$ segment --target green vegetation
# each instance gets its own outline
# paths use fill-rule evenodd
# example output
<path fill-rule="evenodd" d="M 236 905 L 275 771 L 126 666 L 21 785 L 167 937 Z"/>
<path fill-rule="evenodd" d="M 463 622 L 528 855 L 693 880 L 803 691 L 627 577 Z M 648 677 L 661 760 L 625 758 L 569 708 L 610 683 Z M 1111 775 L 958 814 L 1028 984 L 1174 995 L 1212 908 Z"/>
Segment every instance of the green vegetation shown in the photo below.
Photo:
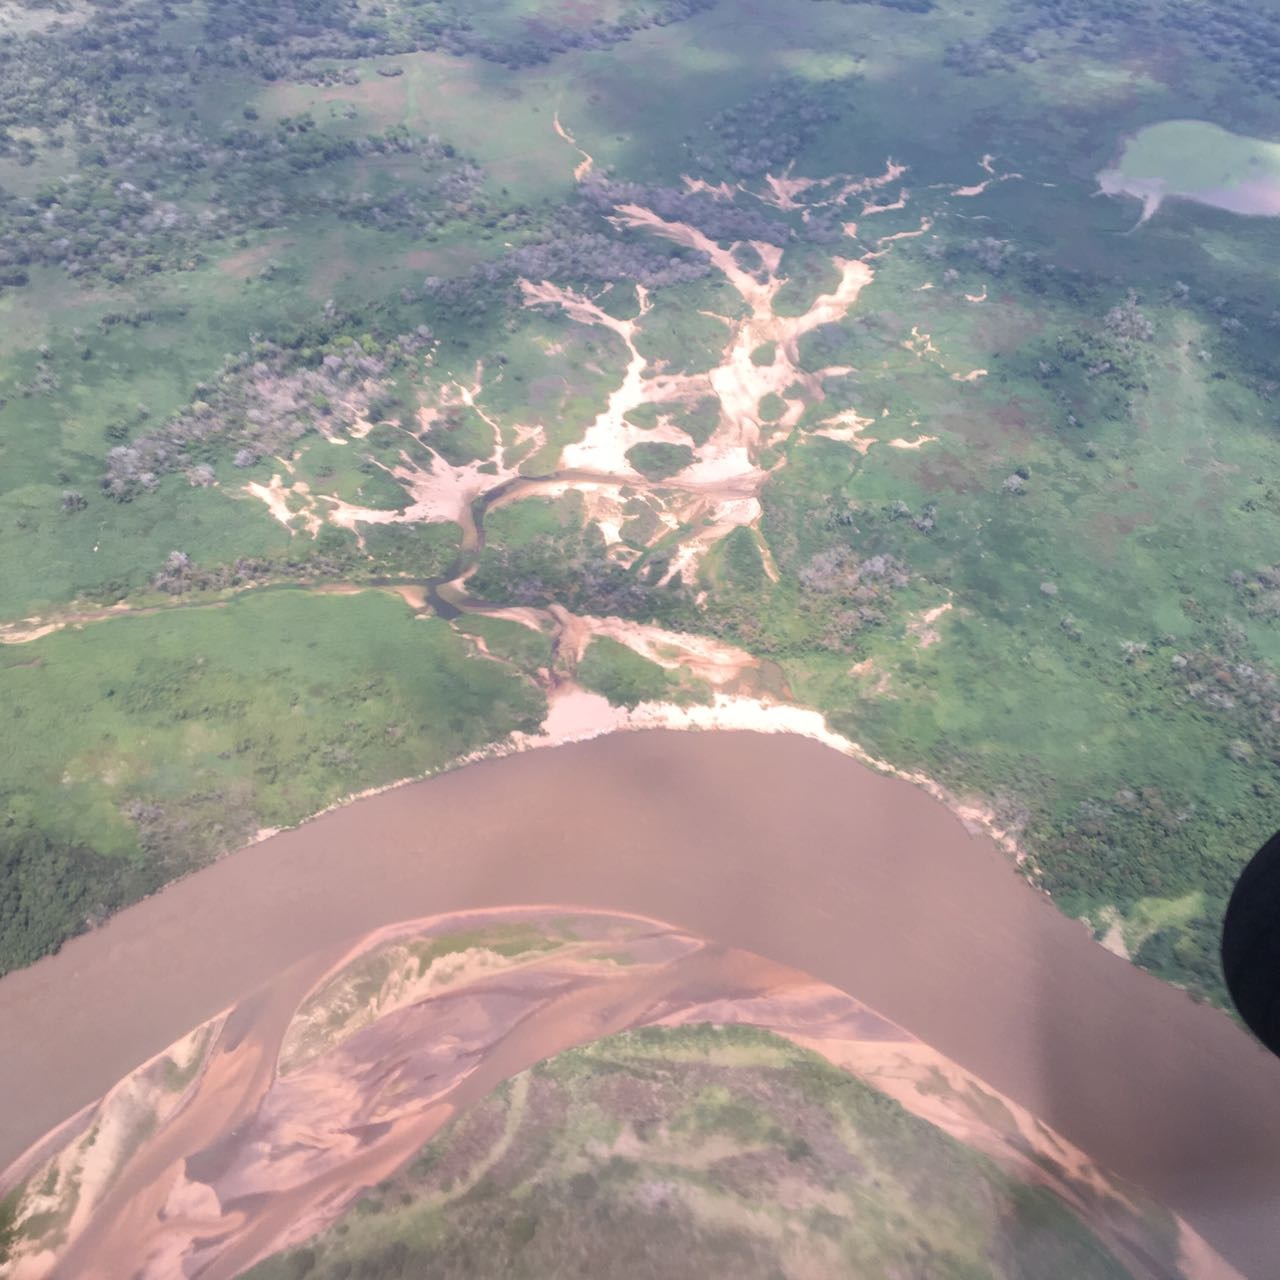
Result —
<path fill-rule="evenodd" d="M 771 392 L 761 398 L 758 408 L 758 413 L 761 421 L 768 423 L 776 422 L 785 414 L 787 407 L 786 401 L 780 396 Z"/>
<path fill-rule="evenodd" d="M 578 666 L 578 677 L 583 686 L 606 697 L 612 704 L 632 708 L 642 702 L 667 700 L 677 686 L 663 667 L 616 640 L 606 637 L 596 637 L 591 640 Z"/>
<path fill-rule="evenodd" d="M 7 731 L 0 757 L 0 794 L 5 798 L 4 873 L 0 878 L 0 969 L 28 963 L 68 934 L 249 837 L 260 827 L 293 824 L 357 789 L 437 769 L 514 729 L 534 730 L 545 711 L 541 693 L 504 665 L 469 655 L 467 643 L 438 619 L 415 619 L 399 601 L 381 593 L 327 597 L 291 590 L 252 595 L 226 605 L 106 622 L 0 651 Z"/>
<path fill-rule="evenodd" d="M 7 1261 L 15 1236 L 17 1212 L 25 1193 L 25 1185 L 19 1184 L 0 1200 L 0 1265 Z"/>
<path fill-rule="evenodd" d="M 550 639 L 543 633 L 521 624 L 505 619 L 475 614 L 462 617 L 456 622 L 456 630 L 476 637 L 482 641 L 487 654 L 511 663 L 526 674 L 532 674 L 551 665 L 552 651 Z"/>
<path fill-rule="evenodd" d="M 711 438 L 720 422 L 720 403 L 717 397 L 709 396 L 690 404 L 644 404 L 626 414 L 626 420 L 645 429 L 652 429 L 665 422 L 685 432 L 696 445 L 703 445 Z"/>
<path fill-rule="evenodd" d="M 639 472 L 651 480 L 660 480 L 670 477 L 694 462 L 694 455 L 690 446 L 660 442 L 642 442 L 632 447 L 626 454 L 627 461 Z"/>
<path fill-rule="evenodd" d="M 380 1278 L 424 1273 L 452 1280 L 481 1275 L 611 1277 L 638 1273 L 772 1278 L 782 1274 L 916 1275 L 1049 1280 L 1065 1275 L 1120 1280 L 1130 1274 L 1086 1224 L 1050 1191 L 1021 1182 L 852 1076 L 767 1033 L 739 1027 L 693 1027 L 636 1031 L 563 1054 L 523 1074 L 457 1118 L 412 1160 L 306 1246 L 268 1259 L 247 1273 L 250 1280 Z M 1155 1264 L 1177 1272 L 1177 1232 L 1167 1214 L 1145 1220 L 1135 1212 L 1129 1224 Z"/>

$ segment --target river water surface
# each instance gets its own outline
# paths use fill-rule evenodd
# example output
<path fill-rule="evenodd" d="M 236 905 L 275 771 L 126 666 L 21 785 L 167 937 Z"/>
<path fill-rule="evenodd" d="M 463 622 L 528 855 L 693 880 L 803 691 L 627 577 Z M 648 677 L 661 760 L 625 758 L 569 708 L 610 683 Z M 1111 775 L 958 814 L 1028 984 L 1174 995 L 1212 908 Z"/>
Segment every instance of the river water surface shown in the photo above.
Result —
<path fill-rule="evenodd" d="M 662 918 L 701 936 L 763 955 L 847 990 L 1032 1111 L 1097 1161 L 1150 1190 L 1249 1276 L 1272 1276 L 1280 1241 L 1280 1066 L 1228 1019 L 1108 954 L 1023 881 L 989 839 L 968 835 L 950 811 L 921 791 L 807 740 L 741 733 L 687 734 L 651 730 L 487 762 L 361 801 L 238 853 L 143 902 L 39 964 L 0 980 L 0 1168 L 135 1066 L 290 966 L 310 967 L 356 937 L 405 918 L 512 904 L 570 904 Z"/>

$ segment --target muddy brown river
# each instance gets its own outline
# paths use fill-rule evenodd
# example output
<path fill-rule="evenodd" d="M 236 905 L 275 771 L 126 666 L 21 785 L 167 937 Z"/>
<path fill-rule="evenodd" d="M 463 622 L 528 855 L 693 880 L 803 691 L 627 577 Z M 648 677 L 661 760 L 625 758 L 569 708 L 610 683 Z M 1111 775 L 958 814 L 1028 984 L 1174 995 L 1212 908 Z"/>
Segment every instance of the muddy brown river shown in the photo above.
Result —
<path fill-rule="evenodd" d="M 923 792 L 806 740 L 741 733 L 687 734 L 650 730 L 488 762 L 360 802 L 236 854 L 137 906 L 43 962 L 0 980 L 0 1166 L 188 1030 L 301 960 L 394 921 L 444 912 L 514 904 L 569 904 L 648 915 L 786 964 L 846 990 L 1021 1103 L 1096 1160 L 1149 1189 L 1251 1278 L 1272 1276 L 1280 1247 L 1280 1066 L 1227 1019 L 1108 954 L 1022 881 L 990 840 L 969 836 L 950 812 Z"/>

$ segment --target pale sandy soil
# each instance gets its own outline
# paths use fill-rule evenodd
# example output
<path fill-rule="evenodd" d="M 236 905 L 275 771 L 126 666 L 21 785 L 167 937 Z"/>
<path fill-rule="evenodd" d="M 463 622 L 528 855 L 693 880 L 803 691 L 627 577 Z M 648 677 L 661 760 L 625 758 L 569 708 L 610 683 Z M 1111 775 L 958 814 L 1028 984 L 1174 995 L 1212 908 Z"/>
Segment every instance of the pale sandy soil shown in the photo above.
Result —
<path fill-rule="evenodd" d="M 301 522 L 307 532 L 314 538 L 323 526 L 324 520 L 317 510 L 317 500 L 311 494 L 308 484 L 300 480 L 286 486 L 280 474 L 274 473 L 268 486 L 251 480 L 244 487 L 244 492 L 261 501 L 267 506 L 270 515 L 293 534 L 297 532 L 297 521 Z M 298 498 L 298 510 L 292 510 L 289 505 L 289 497 Z"/>
<path fill-rule="evenodd" d="M 591 172 L 594 166 L 594 158 L 579 146 L 573 134 L 563 126 L 557 110 L 553 119 L 553 126 L 558 136 L 576 150 L 581 157 L 580 163 L 575 167 L 574 174 L 575 182 L 581 183 Z"/>
<path fill-rule="evenodd" d="M 897 232 L 881 236 L 875 241 L 876 249 L 864 255 L 864 260 L 873 260 L 882 256 L 889 251 L 884 247 L 900 240 L 917 238 L 926 234 L 932 229 L 933 221 L 930 217 L 923 217 L 917 229 Z"/>
<path fill-rule="evenodd" d="M 916 637 L 921 648 L 925 648 L 937 643 L 941 638 L 941 634 L 935 625 L 939 620 L 953 609 L 953 603 L 949 600 L 942 604 L 924 611 L 908 622 L 906 629 L 908 633 Z"/>
<path fill-rule="evenodd" d="M 507 740 L 487 745 L 454 762 L 451 768 L 528 750 L 591 740 L 611 733 L 661 728 L 689 731 L 737 730 L 804 737 L 827 746 L 879 772 L 914 784 L 947 806 L 970 832 L 983 832 L 1021 866 L 1027 857 L 1016 835 L 996 818 L 994 809 L 982 800 L 958 796 L 922 771 L 901 769 L 879 758 L 858 743 L 830 729 L 820 711 L 765 697 L 755 697 L 728 690 L 745 674 L 760 665 L 750 654 L 707 638 L 614 619 L 581 618 L 557 605 L 546 611 L 522 607 L 483 610 L 486 616 L 505 618 L 535 630 L 555 633 L 558 648 L 573 667 L 594 634 L 607 634 L 669 667 L 687 665 L 717 689 L 710 704 L 682 706 L 671 703 L 643 703 L 631 710 L 612 705 L 604 696 L 583 689 L 571 678 L 558 678 L 547 691 L 548 712 L 538 733 L 514 732 Z M 315 814 L 308 821 L 420 779 L 415 775 L 348 795 Z M 260 843 L 282 830 L 272 826 L 256 832 L 251 843 Z"/>
<path fill-rule="evenodd" d="M 552 608 L 563 625 L 562 637 L 570 637 L 573 661 L 579 661 L 590 639 L 599 636 L 614 639 L 669 670 L 685 667 L 698 677 L 718 688 L 737 683 L 745 672 L 758 668 L 758 660 L 745 651 L 709 637 L 669 631 L 659 627 L 617 618 L 576 617 L 559 608 Z M 563 653 L 566 640 L 562 638 L 560 647 Z"/>
<path fill-rule="evenodd" d="M 883 174 L 870 177 L 856 177 L 840 173 L 823 179 L 793 178 L 791 165 L 779 176 L 765 175 L 766 192 L 758 197 L 763 202 L 785 211 L 792 211 L 803 208 L 818 208 L 841 204 L 851 196 L 882 188 L 898 180 L 907 172 L 907 167 L 888 159 Z M 802 195 L 810 198 L 801 200 Z"/>
<path fill-rule="evenodd" d="M 821 426 L 815 429 L 812 434 L 849 444 L 863 456 L 877 440 L 863 435 L 867 429 L 875 424 L 875 419 L 861 417 L 855 410 L 849 409 L 824 420 Z"/>
<path fill-rule="evenodd" d="M 62 621 L 45 622 L 38 618 L 28 618 L 19 622 L 0 625 L 0 644 L 19 644 L 31 642 L 57 632 L 69 623 Z"/>
<path fill-rule="evenodd" d="M 979 162 L 981 169 L 988 175 L 987 179 L 974 185 L 953 187 L 949 192 L 953 197 L 972 198 L 984 194 L 992 185 L 1006 181 L 1021 179 L 1023 175 L 1015 172 L 997 173 L 994 167 L 995 156 L 985 153 Z"/>
<path fill-rule="evenodd" d="M 911 194 L 904 188 L 900 192 L 896 202 L 880 204 L 874 201 L 863 201 L 862 216 L 868 216 L 880 213 L 900 210 L 906 207 Z"/>
<path fill-rule="evenodd" d="M 706 551 L 738 527 L 759 525 L 759 494 L 769 474 L 758 463 L 759 449 L 794 432 L 806 404 L 790 399 L 779 421 L 763 425 L 758 418 L 760 400 L 802 384 L 808 400 L 822 401 L 825 380 L 853 372 L 842 365 L 809 373 L 798 369 L 798 343 L 807 332 L 846 317 L 873 276 L 871 264 L 896 240 L 926 234 L 932 223 L 878 238 L 874 250 L 855 258 L 832 257 L 840 282 L 800 316 L 778 316 L 773 305 L 786 279 L 780 272 L 781 248 L 754 242 L 763 269 L 746 272 L 735 258 L 736 245 L 724 248 L 688 224 L 666 220 L 638 204 L 617 207 L 613 221 L 701 251 L 748 307 L 746 318 L 719 317 L 728 332 L 719 364 L 705 375 L 668 375 L 650 367 L 637 348 L 637 337 L 652 309 L 651 297 L 641 288 L 639 315 L 625 320 L 609 315 L 597 300 L 548 282 L 520 281 L 526 306 L 556 307 L 578 324 L 607 328 L 621 340 L 629 356 L 623 377 L 580 440 L 562 449 L 559 475 L 546 493 L 582 490 L 589 520 L 600 529 L 612 557 L 625 564 L 639 553 L 623 544 L 620 486 L 659 491 L 663 529 L 688 528 L 673 551 L 669 574 L 693 584 Z M 438 457 L 426 468 L 404 455 L 388 472 L 406 489 L 410 503 L 400 511 L 377 510 L 316 493 L 277 474 L 267 486 L 253 481 L 243 488 L 286 527 L 315 536 L 325 521 L 361 534 L 362 525 L 455 520 L 464 528 L 464 544 L 475 541 L 470 511 L 475 500 L 514 477 L 500 427 L 479 405 L 484 370 L 478 365 L 472 387 L 453 382 L 438 392 L 441 404 L 423 407 L 419 428 L 427 427 L 448 403 L 465 404 L 488 421 L 494 432 L 494 452 L 485 460 L 454 468 Z M 628 450 L 644 442 L 691 443 L 667 416 L 650 430 L 631 425 L 626 414 L 645 404 L 680 406 L 709 396 L 719 399 L 721 421 L 709 441 L 693 448 L 691 465 L 658 485 L 650 484 L 627 463 Z M 859 194 L 870 195 L 897 181 L 906 170 L 890 160 L 881 174 L 870 177 L 837 176 L 823 180 L 769 175 L 761 199 L 782 208 L 821 207 Z M 865 453 L 872 440 L 860 435 L 864 420 L 850 411 L 828 420 L 817 432 Z M 733 198 L 735 190 L 685 177 L 687 187 L 720 198 Z M 515 427 L 516 444 L 544 442 L 538 427 Z M 752 352 L 773 343 L 777 356 L 771 365 L 754 365 Z M 569 145 L 577 147 L 575 137 L 556 115 L 552 127 Z M 894 205 L 867 202 L 868 213 L 903 207 L 906 191 Z M 916 354 L 939 356 L 926 334 Z M 537 490 L 520 487 L 503 498 L 512 501 Z M 590 157 L 583 151 L 579 180 L 589 171 Z M 346 434 L 355 435 L 369 424 L 358 422 Z M 767 558 L 766 570 L 774 577 L 777 569 Z"/>
<path fill-rule="evenodd" d="M 695 193 L 707 194 L 718 200 L 732 201 L 735 197 L 735 190 L 726 182 L 714 185 L 686 174 L 681 174 L 681 180 L 689 191 Z"/>
<path fill-rule="evenodd" d="M 401 598 L 408 606 L 416 611 L 423 611 L 427 606 L 427 600 L 425 591 L 421 586 L 407 584 L 389 587 L 389 589 Z"/>
<path fill-rule="evenodd" d="M 931 335 L 921 332 L 918 325 L 912 325 L 910 338 L 902 341 L 903 348 L 922 358 L 928 355 L 940 356 L 939 350 L 932 341 Z"/>
<path fill-rule="evenodd" d="M 805 316 L 776 316 L 773 302 L 786 279 L 779 274 L 781 249 L 764 243 L 752 244 L 764 266 L 759 275 L 743 270 L 732 253 L 687 224 L 667 221 L 639 205 L 621 205 L 616 220 L 624 226 L 644 229 L 704 253 L 751 310 L 744 321 L 722 317 L 729 334 L 720 364 L 706 375 L 653 377 L 636 346 L 636 334 L 653 305 L 644 290 L 640 294 L 640 315 L 627 321 L 611 316 L 591 299 L 547 282 L 521 281 L 527 306 L 555 305 L 578 323 L 606 327 L 621 338 L 630 356 L 623 380 L 580 441 L 562 450 L 562 465 L 639 486 L 645 483 L 625 459 L 632 446 L 649 440 L 688 444 L 687 437 L 664 420 L 653 430 L 634 427 L 625 416 L 643 403 L 678 404 L 714 394 L 721 405 L 721 422 L 709 441 L 695 448 L 692 464 L 661 486 L 703 491 L 708 503 L 700 510 L 680 510 L 680 522 L 712 521 L 684 540 L 673 557 L 673 573 L 691 582 L 707 549 L 738 526 L 757 523 L 760 513 L 758 494 L 768 475 L 754 460 L 765 433 L 757 417 L 760 400 L 770 393 L 780 396 L 798 380 L 820 399 L 823 379 L 848 372 L 844 367 L 807 374 L 797 369 L 798 342 L 806 332 L 846 316 L 873 273 L 862 260 L 833 259 L 841 274 L 837 289 L 816 299 Z M 789 401 L 783 417 L 769 432 L 793 430 L 805 406 Z M 750 359 L 753 351 L 771 342 L 778 353 L 772 365 L 758 366 Z"/>
<path fill-rule="evenodd" d="M 1124 918 L 1115 906 L 1107 906 L 1100 909 L 1094 918 L 1099 926 L 1106 926 L 1106 930 L 1099 943 L 1103 948 L 1125 960 L 1132 958 L 1125 940 L 1124 925 Z M 1093 923 L 1086 921 L 1089 927 L 1093 929 Z"/>
<path fill-rule="evenodd" d="M 650 1024 L 743 1023 L 770 1030 L 822 1055 L 1017 1175 L 1052 1187 L 1142 1275 L 1155 1280 L 1143 1249 L 1149 1203 L 1006 1098 L 853 997 L 747 952 L 715 946 L 659 922 L 635 916 L 561 908 L 510 908 L 409 922 L 375 931 L 336 955 L 301 966 L 196 1031 L 121 1082 L 93 1108 L 88 1132 L 36 1170 L 29 1185 L 42 1187 L 52 1166 L 62 1187 L 77 1186 L 74 1211 L 60 1227 L 32 1228 L 0 1271 L 5 1280 L 36 1280 L 56 1264 L 66 1276 L 163 1280 L 181 1274 L 228 1280 L 261 1257 L 305 1240 L 337 1218 L 359 1193 L 394 1172 L 461 1108 L 544 1057 L 621 1030 Z M 451 935 L 473 938 L 516 925 L 550 941 L 550 948 L 492 951 L 482 939 L 419 964 L 422 948 Z M 1185 1275 L 1193 1280 L 1233 1280 L 1234 1273 L 1181 1222 Z M 19 1223 L 66 1203 L 57 1195 L 28 1194 L 19 1207 Z M 182 1074 L 180 1088 L 167 1087 L 166 1062 Z"/>

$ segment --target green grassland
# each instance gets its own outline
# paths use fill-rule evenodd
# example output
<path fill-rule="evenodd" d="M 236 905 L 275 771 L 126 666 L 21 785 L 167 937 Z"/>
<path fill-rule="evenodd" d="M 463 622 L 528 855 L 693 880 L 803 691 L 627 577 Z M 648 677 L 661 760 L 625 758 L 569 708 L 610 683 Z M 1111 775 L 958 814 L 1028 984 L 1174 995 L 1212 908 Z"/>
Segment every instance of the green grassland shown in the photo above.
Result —
<path fill-rule="evenodd" d="M 1099 1239 L 1050 1192 L 1018 1181 L 876 1091 L 811 1054 L 761 1031 L 704 1027 L 629 1032 L 561 1055 L 519 1076 L 453 1122 L 399 1172 L 360 1198 L 338 1222 L 306 1245 L 264 1261 L 247 1273 L 254 1280 L 431 1275 L 610 1277 L 647 1273 L 758 1277 L 799 1274 L 1041 1278 L 1073 1275 L 1120 1280 L 1129 1273 Z M 1168 1219 L 1139 1227 L 1153 1258 L 1176 1273 L 1177 1231 Z"/>
<path fill-rule="evenodd" d="M 605 637 L 595 637 L 590 642 L 577 669 L 578 679 L 585 688 L 601 694 L 615 705 L 632 708 L 643 702 L 682 702 L 707 700 L 707 692 L 696 680 L 684 679 L 618 641 Z"/>
<path fill-rule="evenodd" d="M 37 735 L 9 736 L 0 853 L 7 869 L 0 952 L 15 964 L 260 825 L 295 820 L 354 788 L 422 771 L 535 720 L 550 646 L 516 623 L 416 621 L 391 598 L 309 596 L 318 586 L 439 578 L 467 537 L 456 515 L 421 524 L 325 525 L 316 493 L 376 512 L 403 511 L 412 500 L 403 473 L 447 463 L 487 466 L 496 436 L 525 475 L 548 475 L 621 383 L 629 356 L 618 333 L 523 303 L 517 278 L 550 282 L 593 298 L 610 316 L 633 320 L 648 376 L 705 373 L 743 301 L 688 250 L 609 220 L 618 203 L 671 209 L 723 244 L 758 239 L 784 249 L 780 316 L 802 313 L 837 278 L 832 258 L 870 253 L 875 275 L 846 319 L 806 334 L 799 353 L 805 373 L 851 371 L 786 393 L 805 403 L 796 432 L 772 442 L 759 525 L 715 546 L 681 587 L 665 571 L 687 530 L 658 520 L 662 480 L 691 457 L 685 446 L 645 441 L 631 450 L 651 484 L 621 494 L 624 556 L 608 548 L 575 494 L 492 509 L 469 585 L 490 604 L 559 605 L 721 635 L 779 666 L 793 695 L 881 756 L 986 800 L 1022 839 L 1029 867 L 1065 908 L 1101 929 L 1118 915 L 1137 960 L 1217 998 L 1216 927 L 1233 875 L 1274 822 L 1280 749 L 1280 221 L 1172 205 L 1134 233 L 1135 207 L 1094 196 L 1126 137 L 1190 162 L 1215 127 L 1247 145 L 1280 137 L 1280 15 L 1272 4 L 761 1 L 292 7 L 131 2 L 79 15 L 64 28 L 24 6 L 0 54 L 0 621 L 79 618 L 83 628 L 0 650 L 0 715 L 19 711 Z M 801 213 L 763 200 L 763 175 L 878 175 L 892 156 L 901 179 Z M 664 425 L 707 441 L 719 422 L 716 399 L 643 406 L 630 416 L 640 430 Z M 846 409 L 869 421 L 866 450 L 815 433 Z M 595 648 L 585 676 L 617 693 L 619 657 Z M 290 527 L 246 490 L 280 476 Z M 326 692 L 315 727 L 286 700 L 314 683 Z M 104 690 L 152 686 L 143 714 Z M 148 616 L 91 623 L 102 608 L 124 601 Z M 344 688 L 383 691 L 342 712 Z M 692 205 L 682 176 L 718 189 Z"/>
<path fill-rule="evenodd" d="M 431 771 L 516 729 L 535 730 L 545 710 L 541 692 L 503 664 L 470 654 L 468 644 L 437 618 L 416 619 L 400 601 L 378 592 L 326 597 L 295 590 L 266 591 L 231 603 L 116 620 L 0 651 L 6 729 L 0 763 L 0 789 L 5 805 L 6 874 L 0 882 L 1 968 L 24 964 L 90 919 L 250 838 L 260 828 L 292 824 L 363 787 Z"/>

